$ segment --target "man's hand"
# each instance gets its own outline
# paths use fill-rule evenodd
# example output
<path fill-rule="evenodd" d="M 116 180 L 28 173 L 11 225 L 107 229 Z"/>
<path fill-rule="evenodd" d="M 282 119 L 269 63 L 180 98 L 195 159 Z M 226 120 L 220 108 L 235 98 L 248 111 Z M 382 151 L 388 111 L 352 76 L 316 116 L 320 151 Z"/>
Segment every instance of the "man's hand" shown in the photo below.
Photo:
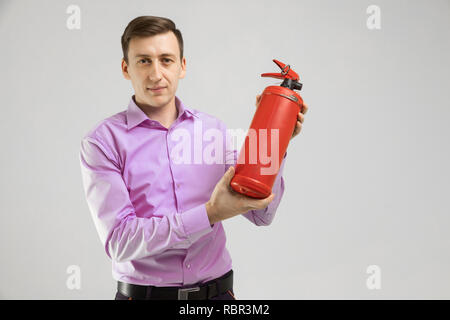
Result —
<path fill-rule="evenodd" d="M 304 116 L 308 110 L 308 107 L 306 103 L 303 103 L 303 107 L 301 111 L 301 112 L 298 113 L 297 118 L 296 126 L 295 126 L 291 139 L 298 135 L 300 132 L 302 128 L 302 125 L 304 121 Z M 261 99 L 261 94 L 258 94 L 256 97 L 256 104 L 255 102 L 256 107 L 258 107 Z"/>
<path fill-rule="evenodd" d="M 217 222 L 246 212 L 250 210 L 265 209 L 273 199 L 275 195 L 273 193 L 266 198 L 262 199 L 254 199 L 243 195 L 236 192 L 231 188 L 230 183 L 235 173 L 235 169 L 232 165 L 216 185 L 209 200 L 206 204 L 206 208 L 211 225 Z"/>

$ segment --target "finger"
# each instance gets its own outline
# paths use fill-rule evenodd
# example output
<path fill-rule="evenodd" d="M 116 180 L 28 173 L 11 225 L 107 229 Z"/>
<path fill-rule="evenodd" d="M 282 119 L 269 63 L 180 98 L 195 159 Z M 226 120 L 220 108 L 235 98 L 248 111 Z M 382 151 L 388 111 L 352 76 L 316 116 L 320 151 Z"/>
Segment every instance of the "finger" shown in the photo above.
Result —
<path fill-rule="evenodd" d="M 301 112 L 302 114 L 306 114 L 306 113 L 308 110 L 308 105 L 305 103 L 303 103 L 302 111 Z"/>
<path fill-rule="evenodd" d="M 253 199 L 248 200 L 250 201 L 249 205 L 255 209 L 262 209 L 267 207 L 273 200 L 275 196 L 275 194 L 271 193 L 272 194 L 263 199 L 257 199 L 259 200 Z"/>
<path fill-rule="evenodd" d="M 298 122 L 299 120 L 302 124 L 304 120 L 304 114 L 303 114 L 299 112 L 298 115 Z"/>
<path fill-rule="evenodd" d="M 302 124 L 298 121 L 297 120 L 296 127 L 294 129 L 292 136 L 292 138 L 299 134 L 302 128 Z"/>

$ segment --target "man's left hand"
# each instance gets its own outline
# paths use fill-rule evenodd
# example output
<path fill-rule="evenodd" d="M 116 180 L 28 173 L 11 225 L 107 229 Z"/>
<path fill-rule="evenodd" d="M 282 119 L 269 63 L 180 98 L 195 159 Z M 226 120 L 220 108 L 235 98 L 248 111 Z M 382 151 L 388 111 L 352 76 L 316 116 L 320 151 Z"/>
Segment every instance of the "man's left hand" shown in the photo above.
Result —
<path fill-rule="evenodd" d="M 292 134 L 291 139 L 298 135 L 300 132 L 302 128 L 302 125 L 304 121 L 304 116 L 308 110 L 308 107 L 306 103 L 303 103 L 302 111 L 297 114 L 297 120 L 296 125 Z M 256 104 L 255 102 L 256 107 L 258 107 L 261 99 L 261 94 L 258 94 L 256 97 Z"/>

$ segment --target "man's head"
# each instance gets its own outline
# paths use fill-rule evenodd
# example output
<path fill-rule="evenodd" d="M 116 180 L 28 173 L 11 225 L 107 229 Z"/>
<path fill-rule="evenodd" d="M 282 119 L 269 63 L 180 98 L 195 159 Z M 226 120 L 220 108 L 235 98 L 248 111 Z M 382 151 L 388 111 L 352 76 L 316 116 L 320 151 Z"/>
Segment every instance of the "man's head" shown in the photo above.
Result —
<path fill-rule="evenodd" d="M 178 80 L 185 77 L 186 60 L 183 56 L 183 41 L 181 33 L 170 19 L 161 17 L 147 16 L 142 16 L 136 18 L 129 23 L 122 36 L 121 41 L 123 53 L 122 66 L 122 71 L 125 78 L 131 80 L 135 93 L 135 98 L 137 103 L 142 105 L 154 107 L 163 107 L 169 104 L 174 98 L 178 85 Z M 164 89 L 157 91 L 151 89 L 163 86 Z"/>

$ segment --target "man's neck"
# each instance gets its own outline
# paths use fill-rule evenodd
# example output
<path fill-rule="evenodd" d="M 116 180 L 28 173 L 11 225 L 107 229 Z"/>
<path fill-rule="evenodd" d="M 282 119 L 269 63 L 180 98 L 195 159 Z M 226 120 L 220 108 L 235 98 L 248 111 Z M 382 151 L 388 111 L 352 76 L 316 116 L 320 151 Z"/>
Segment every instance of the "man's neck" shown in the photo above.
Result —
<path fill-rule="evenodd" d="M 178 110 L 175 103 L 175 97 L 166 105 L 162 107 L 154 107 L 144 104 L 138 102 L 134 96 L 134 100 L 136 104 L 147 116 L 150 119 L 158 121 L 160 124 L 167 128 L 169 128 L 173 122 L 177 119 L 178 115 Z"/>

